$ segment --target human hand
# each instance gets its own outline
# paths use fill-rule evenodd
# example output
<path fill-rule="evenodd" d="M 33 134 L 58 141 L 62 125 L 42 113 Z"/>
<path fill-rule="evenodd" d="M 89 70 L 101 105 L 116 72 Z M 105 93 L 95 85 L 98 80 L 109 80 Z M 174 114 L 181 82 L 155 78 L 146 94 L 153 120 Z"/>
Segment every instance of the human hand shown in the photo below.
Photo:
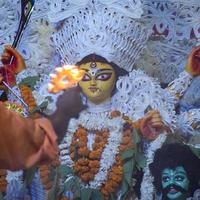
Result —
<path fill-rule="evenodd" d="M 0 90 L 6 90 L 7 89 L 2 83 L 4 78 L 2 74 L 0 72 Z"/>
<path fill-rule="evenodd" d="M 200 45 L 198 46 L 197 46 L 193 48 L 191 53 L 190 53 L 188 58 L 186 67 L 186 71 L 192 75 L 192 76 L 196 76 L 200 75 Z"/>
<path fill-rule="evenodd" d="M 163 123 L 162 118 L 158 110 L 152 110 L 147 113 L 147 114 L 143 119 L 140 125 L 140 129 L 142 134 L 145 138 L 149 140 L 153 140 L 156 139 L 159 134 L 163 131 L 169 131 L 169 128 Z"/>
<path fill-rule="evenodd" d="M 59 96 L 57 101 L 56 104 L 57 108 L 57 112 L 62 113 L 70 117 L 78 117 L 78 115 L 85 107 L 82 102 L 81 95 L 81 91 L 80 87 L 76 86 L 78 87 L 71 88 L 65 91 L 63 94 Z"/>
<path fill-rule="evenodd" d="M 26 66 L 24 60 L 22 56 L 16 49 L 9 45 L 6 45 L 2 55 L 1 58 L 2 63 L 6 66 L 9 66 L 14 73 L 17 74 L 26 68 Z M 13 59 L 12 63 L 10 63 L 12 56 L 13 58 Z"/>
<path fill-rule="evenodd" d="M 71 118 L 78 117 L 79 113 L 84 109 L 87 108 L 83 105 L 82 100 L 80 95 L 81 89 L 78 87 L 74 88 L 71 88 L 66 91 L 60 96 L 58 97 L 57 104 L 56 102 L 57 107 L 56 111 L 50 116 L 48 117 L 52 123 L 56 133 L 57 133 L 59 141 L 61 141 L 65 134 L 67 129 L 68 123 Z"/>

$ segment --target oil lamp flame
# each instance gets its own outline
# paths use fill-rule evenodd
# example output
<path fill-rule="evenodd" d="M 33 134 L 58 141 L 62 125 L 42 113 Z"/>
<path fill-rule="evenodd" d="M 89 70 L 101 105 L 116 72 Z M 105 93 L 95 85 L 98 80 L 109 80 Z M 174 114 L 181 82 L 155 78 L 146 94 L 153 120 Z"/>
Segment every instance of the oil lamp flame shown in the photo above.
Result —
<path fill-rule="evenodd" d="M 59 67 L 55 69 L 55 73 L 51 74 L 50 75 L 50 82 L 48 86 L 48 89 L 50 93 L 57 93 L 63 90 L 65 90 L 76 86 L 79 81 L 81 81 L 84 75 L 84 70 L 80 69 L 78 66 L 72 65 L 64 65 L 63 67 Z"/>

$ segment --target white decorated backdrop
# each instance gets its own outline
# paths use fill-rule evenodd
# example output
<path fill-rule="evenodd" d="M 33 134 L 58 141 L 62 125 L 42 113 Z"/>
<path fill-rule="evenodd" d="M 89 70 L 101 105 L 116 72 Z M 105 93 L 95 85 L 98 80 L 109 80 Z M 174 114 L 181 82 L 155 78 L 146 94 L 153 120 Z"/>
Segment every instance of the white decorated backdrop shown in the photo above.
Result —
<path fill-rule="evenodd" d="M 141 56 L 140 56 L 135 64 L 135 68 L 141 68 L 151 75 L 158 78 L 162 82 L 166 83 L 172 81 L 184 69 L 187 56 L 193 46 L 199 42 L 200 38 L 200 4 L 199 0 L 194 0 L 190 1 L 184 0 L 143 0 L 142 2 L 134 0 L 133 1 L 123 0 L 99 0 L 100 3 L 114 9 L 131 17 L 136 18 L 140 18 L 139 20 L 144 22 L 146 27 L 152 34 Z M 36 71 L 48 73 L 54 66 L 57 61 L 53 55 L 55 54 L 55 49 L 50 38 L 53 31 L 52 24 L 49 24 L 49 19 L 56 22 L 69 16 L 75 12 L 84 8 L 88 4 L 89 0 L 78 0 L 74 1 L 66 0 L 67 1 L 59 0 L 55 1 L 45 0 L 35 0 L 35 8 L 30 21 L 24 35 L 18 48 L 22 53 L 26 59 L 27 67 L 36 68 Z M 5 44 L 12 43 L 18 26 L 20 15 L 20 1 L 9 0 L 4 2 L 4 0 L 0 2 L 0 15 L 1 19 L 0 32 L 0 50 L 2 53 L 3 45 Z"/>

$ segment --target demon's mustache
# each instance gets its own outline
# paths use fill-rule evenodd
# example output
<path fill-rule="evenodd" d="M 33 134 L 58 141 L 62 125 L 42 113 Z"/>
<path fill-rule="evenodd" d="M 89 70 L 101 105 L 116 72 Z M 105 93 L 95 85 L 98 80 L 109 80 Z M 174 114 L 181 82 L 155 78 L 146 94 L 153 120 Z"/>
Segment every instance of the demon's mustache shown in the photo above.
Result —
<path fill-rule="evenodd" d="M 187 190 L 181 187 L 174 184 L 172 184 L 168 186 L 167 187 L 162 189 L 163 193 L 164 197 L 165 196 L 170 192 L 171 188 L 175 189 L 177 192 L 180 192 L 184 194 L 187 193 Z"/>

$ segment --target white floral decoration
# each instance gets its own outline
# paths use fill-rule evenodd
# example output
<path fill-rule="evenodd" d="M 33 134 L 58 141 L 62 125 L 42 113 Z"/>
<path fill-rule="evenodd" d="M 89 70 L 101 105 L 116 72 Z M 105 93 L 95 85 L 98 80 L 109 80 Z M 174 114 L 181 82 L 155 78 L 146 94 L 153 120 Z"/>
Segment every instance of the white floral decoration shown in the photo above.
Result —
<path fill-rule="evenodd" d="M 149 166 L 153 161 L 156 150 L 158 150 L 162 146 L 165 141 L 167 137 L 167 133 L 162 133 L 152 142 L 151 143 L 148 150 L 147 155 L 147 164 L 145 168 L 144 167 L 144 172 L 143 179 L 141 185 L 140 192 L 141 190 L 141 200 L 152 200 L 154 195 L 155 189 L 153 185 L 154 178 L 152 176 L 150 172 Z"/>
<path fill-rule="evenodd" d="M 178 101 L 180 98 L 186 90 L 190 84 L 192 80 L 192 77 L 188 72 L 184 71 L 183 72 L 179 74 L 179 77 L 170 83 L 167 89 L 168 89 L 168 90 Z"/>
<path fill-rule="evenodd" d="M 200 109 L 196 108 L 198 109 L 192 109 L 187 112 L 182 112 L 177 118 L 177 129 L 181 131 L 181 133 L 187 137 L 189 136 L 196 135 L 200 135 Z"/>
<path fill-rule="evenodd" d="M 167 91 L 161 88 L 158 82 L 152 78 L 146 75 L 143 71 L 139 70 L 134 70 L 127 76 L 120 77 L 116 84 L 117 88 L 117 92 L 112 99 L 112 110 L 117 110 L 124 114 L 134 121 L 143 118 L 146 113 L 148 108 L 152 109 L 159 110 L 160 113 L 164 122 L 169 125 L 175 128 L 175 123 L 176 119 L 174 110 L 175 100 L 173 96 Z"/>

